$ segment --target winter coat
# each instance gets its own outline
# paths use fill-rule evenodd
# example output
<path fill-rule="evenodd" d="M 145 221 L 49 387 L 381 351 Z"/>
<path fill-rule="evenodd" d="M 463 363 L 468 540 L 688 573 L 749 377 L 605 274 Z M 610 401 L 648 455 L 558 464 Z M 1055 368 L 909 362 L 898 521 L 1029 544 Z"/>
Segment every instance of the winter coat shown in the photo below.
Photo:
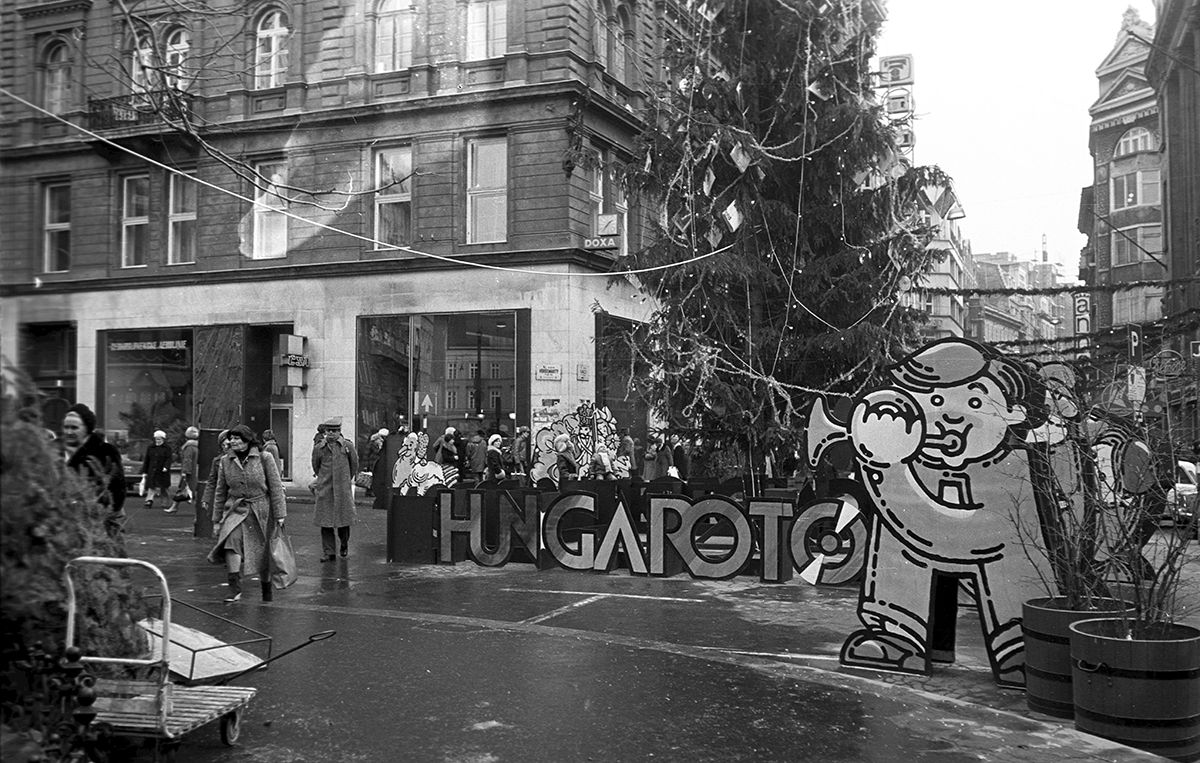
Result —
<path fill-rule="evenodd" d="M 264 457 L 257 448 L 252 447 L 243 463 L 231 451 L 217 459 L 217 481 L 214 504 L 210 508 L 213 522 L 218 528 L 218 539 L 208 556 L 209 562 L 222 563 L 224 543 L 234 529 L 248 522 L 253 522 L 258 532 L 250 528 L 243 529 L 243 570 L 250 572 L 266 570 L 266 546 L 277 522 L 286 518 L 286 501 L 277 466 L 272 458 Z"/>
<path fill-rule="evenodd" d="M 484 472 L 486 465 L 486 444 L 479 435 L 474 435 L 470 441 L 469 452 L 469 467 L 470 471 L 477 474 Z"/>
<path fill-rule="evenodd" d="M 315 499 L 314 525 L 320 527 L 337 527 L 350 526 L 356 517 L 353 489 L 353 478 L 358 472 L 358 457 L 355 448 L 346 440 L 340 437 L 332 443 L 326 440 L 314 447 L 312 455 L 312 468 L 316 478 L 313 487 Z"/>
<path fill-rule="evenodd" d="M 673 463 L 679 474 L 679 479 L 685 481 L 688 479 L 690 471 L 690 458 L 685 447 L 681 443 L 675 446 L 673 453 Z"/>
<path fill-rule="evenodd" d="M 181 479 L 195 492 L 198 482 L 198 476 L 199 464 L 198 460 L 199 452 L 198 442 L 193 439 L 186 439 L 180 450 L 181 470 Z"/>
<path fill-rule="evenodd" d="M 448 464 L 453 465 L 457 464 L 458 455 L 457 450 L 452 438 L 448 441 L 444 435 L 436 441 L 432 448 L 432 454 L 429 460 L 433 461 L 434 463 L 444 465 Z"/>
<path fill-rule="evenodd" d="M 277 471 L 282 475 L 282 463 L 277 441 L 273 440 L 269 440 L 264 443 L 262 447 L 262 454 L 270 454 L 273 458 L 277 467 Z"/>
<path fill-rule="evenodd" d="M 654 462 L 654 472 L 655 478 L 661 478 L 669 476 L 669 468 L 675 466 L 671 446 L 665 443 L 660 445 L 657 451 Z"/>
<path fill-rule="evenodd" d="M 503 455 L 498 447 L 488 447 L 485 456 L 485 469 L 484 480 L 501 480 L 506 479 L 507 475 L 503 461 Z"/>
<path fill-rule="evenodd" d="M 520 472 L 525 473 L 529 472 L 529 435 L 523 432 L 515 439 L 512 447 L 512 451 Z"/>
<path fill-rule="evenodd" d="M 593 453 L 589 468 L 589 477 L 592 479 L 605 480 L 614 478 L 612 459 L 607 451 L 598 450 Z"/>
<path fill-rule="evenodd" d="M 100 498 L 101 504 L 110 506 L 112 514 L 111 520 L 116 521 L 124 518 L 123 508 L 126 495 L 126 488 L 122 461 L 119 451 L 99 435 L 92 433 L 66 461 L 67 466 L 90 480 L 98 487 L 105 488 Z"/>
<path fill-rule="evenodd" d="M 143 463 L 143 473 L 145 477 L 147 490 L 152 489 L 169 489 L 171 485 L 170 467 L 172 459 L 171 448 L 165 444 L 151 444 L 146 451 Z"/>

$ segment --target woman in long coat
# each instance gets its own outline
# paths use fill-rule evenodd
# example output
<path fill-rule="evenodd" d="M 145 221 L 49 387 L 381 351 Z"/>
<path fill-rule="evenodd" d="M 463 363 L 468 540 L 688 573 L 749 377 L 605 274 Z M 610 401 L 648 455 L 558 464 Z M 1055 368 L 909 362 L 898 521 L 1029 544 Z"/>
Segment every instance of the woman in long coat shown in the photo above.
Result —
<path fill-rule="evenodd" d="M 355 447 L 341 436 L 341 418 L 335 418 L 323 423 L 325 438 L 313 447 L 312 466 L 315 478 L 312 488 L 315 498 L 314 524 L 321 529 L 323 554 L 321 562 L 335 560 L 334 533 L 336 528 L 342 558 L 347 556 L 350 527 L 356 516 L 353 488 L 353 477 L 358 471 L 358 458 Z"/>
<path fill-rule="evenodd" d="M 269 542 L 271 534 L 283 523 L 286 516 L 285 497 L 276 462 L 258 450 L 253 432 L 243 424 L 230 429 L 228 439 L 229 451 L 219 459 L 217 480 L 212 515 L 217 542 L 207 558 L 212 562 L 220 563 L 223 557 L 227 568 L 230 593 L 225 601 L 232 602 L 241 599 L 241 578 L 244 573 L 256 572 L 260 574 L 262 597 L 265 602 L 273 599 L 269 567 Z"/>
<path fill-rule="evenodd" d="M 170 468 L 172 457 L 171 448 L 165 444 L 166 440 L 166 432 L 157 429 L 153 434 L 153 443 L 147 448 L 143 463 L 143 471 L 145 482 L 145 504 L 146 508 L 152 508 L 156 497 L 163 496 L 168 502 L 166 509 L 170 510 L 173 505 L 170 494 L 171 481 Z"/>

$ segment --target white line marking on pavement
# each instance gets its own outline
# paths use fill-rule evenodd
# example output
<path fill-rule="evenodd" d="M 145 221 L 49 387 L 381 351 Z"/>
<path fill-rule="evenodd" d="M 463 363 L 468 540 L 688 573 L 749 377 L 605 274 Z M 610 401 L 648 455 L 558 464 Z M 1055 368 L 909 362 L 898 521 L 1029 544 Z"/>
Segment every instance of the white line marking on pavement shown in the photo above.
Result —
<path fill-rule="evenodd" d="M 592 597 L 609 597 L 639 599 L 662 601 L 671 601 L 701 603 L 703 599 L 652 596 L 585 591 L 572 591 L 518 588 L 502 588 L 501 590 L 509 592 L 553 594 L 578 595 Z"/>
<path fill-rule="evenodd" d="M 532 624 L 542 622 L 594 602 L 601 600 L 604 596 L 595 595 L 564 606 L 540 615 L 520 621 L 523 624 Z"/>

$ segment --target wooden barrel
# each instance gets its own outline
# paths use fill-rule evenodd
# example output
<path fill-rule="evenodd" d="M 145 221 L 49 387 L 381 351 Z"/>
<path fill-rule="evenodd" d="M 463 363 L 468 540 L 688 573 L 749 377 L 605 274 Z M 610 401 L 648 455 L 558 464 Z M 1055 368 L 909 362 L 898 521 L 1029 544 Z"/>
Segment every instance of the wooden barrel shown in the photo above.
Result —
<path fill-rule="evenodd" d="M 1024 602 L 1022 627 L 1025 644 L 1025 670 L 1027 705 L 1032 710 L 1056 717 L 1069 719 L 1074 717 L 1069 625 L 1080 620 L 1093 618 L 1102 613 L 1133 614 L 1132 606 L 1126 602 L 1114 599 L 1100 599 L 1092 602 L 1093 609 L 1083 610 L 1070 608 L 1066 599 L 1061 597 L 1044 597 Z"/>
<path fill-rule="evenodd" d="M 1180 761 L 1200 761 L 1200 629 L 1182 625 L 1162 624 L 1145 638 L 1125 638 L 1124 622 L 1113 619 L 1092 619 L 1077 622 L 1070 626 L 1075 727 L 1079 730 Z"/>

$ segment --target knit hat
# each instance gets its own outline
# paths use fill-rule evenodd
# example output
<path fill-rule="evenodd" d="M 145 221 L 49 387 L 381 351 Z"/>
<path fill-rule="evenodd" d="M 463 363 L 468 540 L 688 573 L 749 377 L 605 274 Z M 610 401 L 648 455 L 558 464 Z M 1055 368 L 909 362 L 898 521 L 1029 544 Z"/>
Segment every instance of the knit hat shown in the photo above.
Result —
<path fill-rule="evenodd" d="M 75 413 L 81 420 L 88 433 L 92 432 L 96 429 L 97 419 L 95 414 L 87 405 L 80 403 L 76 403 L 67 409 L 67 414 Z"/>
<path fill-rule="evenodd" d="M 194 426 L 189 426 L 185 431 L 185 437 L 188 439 L 199 439 L 200 432 L 198 428 Z"/>
<path fill-rule="evenodd" d="M 252 445 L 256 444 L 256 437 L 253 431 L 247 426 L 243 424 L 239 424 L 229 430 L 229 436 L 231 437 L 236 435 L 246 442 Z"/>
<path fill-rule="evenodd" d="M 166 440 L 166 433 L 162 430 L 155 430 L 152 436 L 155 439 L 160 439 Z"/>

